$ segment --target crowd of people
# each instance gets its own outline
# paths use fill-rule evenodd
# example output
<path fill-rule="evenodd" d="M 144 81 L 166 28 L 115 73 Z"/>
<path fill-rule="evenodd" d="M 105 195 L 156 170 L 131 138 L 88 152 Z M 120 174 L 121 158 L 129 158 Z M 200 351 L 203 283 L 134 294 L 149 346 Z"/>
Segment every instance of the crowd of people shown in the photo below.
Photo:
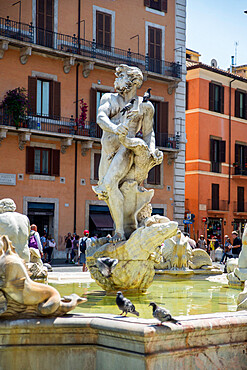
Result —
<path fill-rule="evenodd" d="M 29 248 L 33 248 L 36 249 L 36 254 L 37 252 L 40 256 L 43 262 L 46 263 L 46 262 L 50 264 L 52 261 L 52 257 L 54 249 L 57 249 L 56 243 L 54 239 L 51 235 L 48 235 L 44 232 L 41 238 L 37 230 L 37 226 L 33 223 L 30 228 L 31 229 L 29 239 Z"/>
<path fill-rule="evenodd" d="M 241 250 L 242 248 L 242 243 L 241 239 L 238 235 L 238 231 L 233 231 L 232 234 L 232 243 L 230 237 L 226 234 L 224 238 L 223 253 L 220 263 L 224 265 L 227 259 L 228 258 L 238 258 Z M 215 253 L 216 249 L 220 246 L 217 236 L 213 236 L 209 237 L 206 242 L 204 235 L 200 235 L 200 236 L 196 244 L 196 247 L 205 250 L 210 256 L 213 262 L 214 260 L 215 262 Z"/>

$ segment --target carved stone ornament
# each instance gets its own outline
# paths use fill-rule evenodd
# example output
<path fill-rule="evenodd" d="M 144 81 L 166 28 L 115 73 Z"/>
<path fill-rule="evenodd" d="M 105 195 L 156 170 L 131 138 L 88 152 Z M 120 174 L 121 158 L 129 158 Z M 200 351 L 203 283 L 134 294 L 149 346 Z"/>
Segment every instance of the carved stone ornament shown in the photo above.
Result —
<path fill-rule="evenodd" d="M 30 57 L 32 53 L 32 49 L 29 45 L 28 47 L 24 47 L 20 49 L 20 61 L 22 65 L 23 63 L 23 65 L 27 63 L 29 55 Z"/>
<path fill-rule="evenodd" d="M 0 319 L 12 319 L 51 316 L 55 317 L 64 315 L 75 308 L 79 303 L 86 302 L 87 298 L 82 298 L 75 294 L 61 298 L 59 292 L 51 286 L 35 282 L 30 279 L 27 269 L 22 260 L 15 251 L 15 249 L 7 236 L 4 235 L 0 237 Z"/>
<path fill-rule="evenodd" d="M 63 67 L 64 73 L 68 74 L 70 72 L 71 68 L 71 67 L 75 65 L 75 58 L 73 57 L 68 57 L 70 58 L 66 58 L 64 61 L 64 65 Z"/>
<path fill-rule="evenodd" d="M 171 95 L 172 95 L 174 88 L 175 90 L 178 86 L 178 82 L 171 82 L 173 83 L 169 83 L 167 89 L 168 94 Z"/>
<path fill-rule="evenodd" d="M 4 40 L 3 40 L 1 41 L 0 42 L 0 58 L 1 60 L 4 56 L 5 51 L 9 50 L 8 49 L 8 46 L 9 42 Z"/>
<path fill-rule="evenodd" d="M 64 154 L 66 153 L 66 149 L 70 146 L 72 145 L 72 143 L 73 139 L 71 138 L 64 138 L 66 139 L 62 139 L 61 142 L 61 153 Z"/>
<path fill-rule="evenodd" d="M 92 62 L 84 62 L 83 65 L 83 77 L 86 78 L 87 78 L 92 70 L 94 70 L 94 64 L 96 63 Z"/>
<path fill-rule="evenodd" d="M 20 150 L 24 150 L 24 148 L 27 142 L 30 141 L 31 135 L 31 133 L 21 133 L 18 135 L 19 139 L 19 148 Z"/>
<path fill-rule="evenodd" d="M 81 144 L 81 154 L 82 156 L 86 156 L 87 151 L 92 148 L 93 144 L 93 141 L 82 141 Z"/>

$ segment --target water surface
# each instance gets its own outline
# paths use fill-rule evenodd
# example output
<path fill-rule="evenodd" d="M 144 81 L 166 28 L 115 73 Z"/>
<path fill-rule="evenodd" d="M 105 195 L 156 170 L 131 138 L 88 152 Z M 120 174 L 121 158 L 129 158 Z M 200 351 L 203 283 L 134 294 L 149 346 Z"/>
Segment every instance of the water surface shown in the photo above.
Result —
<path fill-rule="evenodd" d="M 156 281 L 155 280 L 145 295 L 131 295 L 125 294 L 126 297 L 131 299 L 136 307 L 136 310 L 140 312 L 140 316 L 144 318 L 152 318 L 152 309 L 148 306 L 151 301 L 155 301 L 159 305 L 164 306 L 171 311 L 174 316 L 185 315 L 189 315 L 213 313 L 219 312 L 236 311 L 237 305 L 237 297 L 240 291 L 236 289 L 230 288 L 226 285 L 208 281 Z M 115 302 L 115 296 L 107 296 L 105 292 L 94 282 L 87 283 L 51 284 L 60 292 L 61 296 L 75 293 L 82 297 L 86 297 L 88 301 L 78 306 L 73 312 L 96 313 L 108 313 L 118 315 L 120 312 Z"/>

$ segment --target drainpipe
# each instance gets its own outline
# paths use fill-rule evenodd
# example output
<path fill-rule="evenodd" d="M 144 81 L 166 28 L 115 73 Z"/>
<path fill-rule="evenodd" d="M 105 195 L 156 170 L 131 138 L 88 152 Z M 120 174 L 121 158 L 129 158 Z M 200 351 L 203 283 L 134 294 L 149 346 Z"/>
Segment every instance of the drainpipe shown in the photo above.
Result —
<path fill-rule="evenodd" d="M 228 180 L 228 205 L 230 204 L 231 196 L 230 198 L 231 186 L 231 84 L 237 79 L 235 78 L 234 78 L 230 81 L 229 86 L 229 157 L 228 161 L 229 163 Z"/>
<path fill-rule="evenodd" d="M 77 161 L 78 147 L 78 143 L 76 138 L 75 140 L 75 165 L 74 184 L 74 233 L 76 233 L 77 213 Z M 79 63 L 77 63 L 76 68 L 76 121 L 76 125 L 78 125 L 78 98 L 79 77 Z M 80 46 L 80 24 L 81 4 L 81 0 L 78 0 L 78 52 L 79 54 Z"/>

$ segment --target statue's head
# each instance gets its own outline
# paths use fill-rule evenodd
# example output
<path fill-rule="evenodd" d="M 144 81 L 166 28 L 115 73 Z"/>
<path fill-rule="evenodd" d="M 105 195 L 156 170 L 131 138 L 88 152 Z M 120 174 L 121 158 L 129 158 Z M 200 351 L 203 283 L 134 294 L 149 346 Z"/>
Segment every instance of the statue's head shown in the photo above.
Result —
<path fill-rule="evenodd" d="M 122 64 L 117 67 L 116 68 L 116 73 L 115 71 L 116 78 L 114 83 L 114 87 L 117 92 L 121 94 L 123 94 L 130 91 L 135 84 L 136 88 L 140 88 L 143 82 L 143 75 L 140 69 L 136 67 L 132 67 L 124 64 Z"/>
<path fill-rule="evenodd" d="M 16 205 L 14 201 L 12 199 L 8 198 L 3 198 L 5 199 L 0 200 L 0 214 L 7 212 L 14 212 L 16 209 Z"/>

